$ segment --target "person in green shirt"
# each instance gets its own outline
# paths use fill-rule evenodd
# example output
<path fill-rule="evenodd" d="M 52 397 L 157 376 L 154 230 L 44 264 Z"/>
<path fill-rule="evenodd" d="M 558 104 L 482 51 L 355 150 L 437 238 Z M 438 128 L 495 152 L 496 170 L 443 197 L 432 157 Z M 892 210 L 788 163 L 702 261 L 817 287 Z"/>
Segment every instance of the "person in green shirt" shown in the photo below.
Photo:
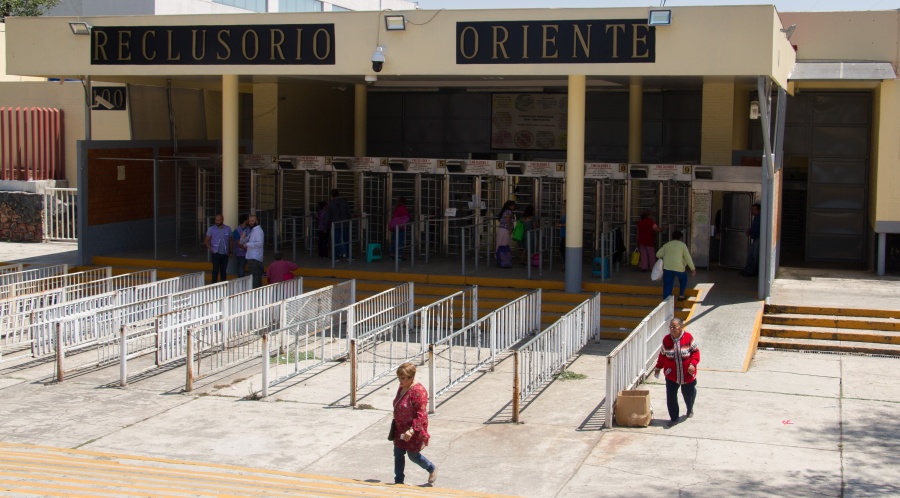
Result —
<path fill-rule="evenodd" d="M 696 275 L 696 269 L 688 248 L 682 241 L 683 235 L 681 231 L 675 231 L 672 235 L 672 239 L 660 248 L 656 255 L 659 258 L 663 260 L 663 300 L 673 293 L 674 279 L 677 277 L 679 281 L 680 291 L 678 300 L 682 301 L 686 299 L 685 294 L 688 279 L 686 268 L 690 268 L 692 277 Z"/>

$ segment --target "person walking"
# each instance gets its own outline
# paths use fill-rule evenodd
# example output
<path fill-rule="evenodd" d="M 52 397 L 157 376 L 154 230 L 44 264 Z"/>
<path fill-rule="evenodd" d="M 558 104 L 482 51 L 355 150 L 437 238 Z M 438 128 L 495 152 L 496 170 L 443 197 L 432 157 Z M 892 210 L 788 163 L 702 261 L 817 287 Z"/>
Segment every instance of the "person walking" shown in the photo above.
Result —
<path fill-rule="evenodd" d="M 685 293 L 688 279 L 686 268 L 690 268 L 692 276 L 696 276 L 696 269 L 688 248 L 682 241 L 683 235 L 681 231 L 675 231 L 672 235 L 672 239 L 664 245 L 656 254 L 657 258 L 663 259 L 663 300 L 672 294 L 675 277 L 679 279 L 680 292 L 677 300 L 685 301 Z"/>
<path fill-rule="evenodd" d="M 227 278 L 226 274 L 229 257 L 232 249 L 231 228 L 224 224 L 222 214 L 217 214 L 214 219 L 214 224 L 209 227 L 206 233 L 205 241 L 205 245 L 210 254 L 212 262 L 212 284 L 218 283 L 219 279 L 224 282 Z"/>
<path fill-rule="evenodd" d="M 327 201 L 319 201 L 318 206 L 318 210 L 316 214 L 316 224 L 318 247 L 318 254 L 320 258 L 328 258 L 328 235 L 327 214 Z"/>
<path fill-rule="evenodd" d="M 251 229 L 250 233 L 243 247 L 246 251 L 246 257 L 249 271 L 252 278 L 252 288 L 259 288 L 262 284 L 264 233 L 262 228 L 259 226 L 257 217 L 254 214 L 248 217 L 248 225 Z"/>
<path fill-rule="evenodd" d="M 740 273 L 743 276 L 757 276 L 759 271 L 760 237 L 760 218 L 761 206 L 758 202 L 751 206 L 751 213 L 752 217 L 750 227 L 744 231 L 750 239 L 750 247 L 747 256 L 745 267 Z"/>
<path fill-rule="evenodd" d="M 515 224 L 515 217 L 514 212 L 516 208 L 516 202 L 508 199 L 503 206 L 498 217 L 499 223 L 496 239 L 496 250 L 495 257 L 500 268 L 512 268 L 512 256 L 510 246 L 511 234 Z"/>
<path fill-rule="evenodd" d="M 334 230 L 334 249 L 339 259 L 349 259 L 350 229 L 350 224 L 345 222 L 351 219 L 351 214 L 349 204 L 347 200 L 341 197 L 338 189 L 332 189 L 330 193 L 331 199 L 327 206 L 326 215 L 326 225 L 330 230 Z"/>
<path fill-rule="evenodd" d="M 652 219 L 650 210 L 645 210 L 641 215 L 640 220 L 637 225 L 637 243 L 640 255 L 639 268 L 644 272 L 653 267 L 656 262 L 655 234 L 661 232 L 661 227 Z"/>
<path fill-rule="evenodd" d="M 283 259 L 283 253 L 277 250 L 274 254 L 274 262 L 267 268 L 266 276 L 269 284 L 271 284 L 294 279 L 293 271 L 298 269 L 298 265 L 292 262 Z"/>
<path fill-rule="evenodd" d="M 397 199 L 397 202 L 393 210 L 388 226 L 389 235 L 392 237 L 391 242 L 390 258 L 393 259 L 397 254 L 402 261 L 403 258 L 400 253 L 405 245 L 405 243 L 407 225 L 410 221 L 410 215 L 405 203 L 405 197 L 402 196 Z"/>
<path fill-rule="evenodd" d="M 238 278 L 244 278 L 246 266 L 246 249 L 241 244 L 245 242 L 250 233 L 250 228 L 247 221 L 249 217 L 246 213 L 239 216 L 239 224 L 234 230 L 232 236 L 233 249 L 232 254 L 235 259 L 235 273 Z"/>
<path fill-rule="evenodd" d="M 428 431 L 428 395 L 424 385 L 415 382 L 416 367 L 413 363 L 407 362 L 399 366 L 396 371 L 400 385 L 393 402 L 393 428 L 392 432 L 394 447 L 394 471 L 396 484 L 403 484 L 405 480 L 405 458 L 408 453 L 409 460 L 429 472 L 427 484 L 432 485 L 436 482 L 437 472 L 436 466 L 421 454 L 422 449 L 427 446 L 430 439 Z"/>
<path fill-rule="evenodd" d="M 670 419 L 666 427 L 671 427 L 679 422 L 680 410 L 677 395 L 680 387 L 686 406 L 686 418 L 692 417 L 694 413 L 693 409 L 696 396 L 696 383 L 697 369 L 700 359 L 700 353 L 699 348 L 690 333 L 684 330 L 684 323 L 682 319 L 676 317 L 671 320 L 669 326 L 669 334 L 663 337 L 661 350 L 656 363 L 654 374 L 657 379 L 660 371 L 664 372 L 666 382 L 667 406 Z"/>

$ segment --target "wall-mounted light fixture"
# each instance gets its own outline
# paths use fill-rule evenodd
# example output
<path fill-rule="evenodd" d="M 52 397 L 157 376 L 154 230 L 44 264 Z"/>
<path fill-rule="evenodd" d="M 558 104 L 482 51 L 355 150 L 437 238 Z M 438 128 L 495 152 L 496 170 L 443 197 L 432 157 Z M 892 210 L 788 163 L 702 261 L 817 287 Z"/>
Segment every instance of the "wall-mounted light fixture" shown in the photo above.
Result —
<path fill-rule="evenodd" d="M 787 40 L 790 40 L 795 30 L 797 25 L 795 24 L 791 24 L 788 28 L 784 28 L 780 30 L 783 34 L 784 33 Z"/>
<path fill-rule="evenodd" d="M 749 115 L 750 119 L 759 119 L 760 116 L 759 103 L 758 101 L 751 101 L 750 104 L 750 110 Z"/>
<path fill-rule="evenodd" d="M 663 10 L 650 10 L 648 16 L 648 24 L 651 26 L 664 26 L 671 25 L 672 21 L 672 11 L 668 9 Z"/>
<path fill-rule="evenodd" d="M 405 16 L 401 14 L 394 14 L 390 15 L 384 15 L 385 29 L 390 31 L 395 30 L 405 30 Z"/>
<path fill-rule="evenodd" d="M 79 21 L 77 22 L 68 22 L 70 28 L 75 35 L 90 35 L 92 26 L 86 22 Z"/>

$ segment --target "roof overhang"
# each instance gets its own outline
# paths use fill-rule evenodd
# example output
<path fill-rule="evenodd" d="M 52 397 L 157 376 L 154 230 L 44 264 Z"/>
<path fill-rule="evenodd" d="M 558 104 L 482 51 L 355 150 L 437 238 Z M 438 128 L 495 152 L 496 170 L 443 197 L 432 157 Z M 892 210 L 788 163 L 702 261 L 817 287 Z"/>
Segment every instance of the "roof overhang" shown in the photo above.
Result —
<path fill-rule="evenodd" d="M 878 80 L 892 80 L 898 78 L 891 62 L 855 62 L 833 61 L 797 61 L 789 77 L 789 81 L 832 81 L 836 80 L 855 81 Z"/>

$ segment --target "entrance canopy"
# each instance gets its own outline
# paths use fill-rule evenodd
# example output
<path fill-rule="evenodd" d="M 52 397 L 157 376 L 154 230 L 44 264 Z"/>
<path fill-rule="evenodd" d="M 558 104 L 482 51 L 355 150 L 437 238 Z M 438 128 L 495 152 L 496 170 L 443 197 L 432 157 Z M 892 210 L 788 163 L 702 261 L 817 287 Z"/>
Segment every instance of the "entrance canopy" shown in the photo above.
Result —
<path fill-rule="evenodd" d="M 133 16 L 78 18 L 11 18 L 7 20 L 7 61 L 9 74 L 49 77 L 89 77 L 111 81 L 139 77 L 162 77 L 184 79 L 230 75 L 302 79 L 407 87 L 434 86 L 498 87 L 529 85 L 566 87 L 566 75 L 586 75 L 588 88 L 626 86 L 639 76 L 644 87 L 666 86 L 683 77 L 699 82 L 718 77 L 752 85 L 761 74 L 785 88 L 796 54 L 782 31 L 781 22 L 773 6 L 671 7 L 671 25 L 649 26 L 647 8 L 414 11 L 179 16 Z M 386 16 L 403 16 L 399 29 L 387 29 Z M 70 23 L 86 34 L 76 34 Z"/>

